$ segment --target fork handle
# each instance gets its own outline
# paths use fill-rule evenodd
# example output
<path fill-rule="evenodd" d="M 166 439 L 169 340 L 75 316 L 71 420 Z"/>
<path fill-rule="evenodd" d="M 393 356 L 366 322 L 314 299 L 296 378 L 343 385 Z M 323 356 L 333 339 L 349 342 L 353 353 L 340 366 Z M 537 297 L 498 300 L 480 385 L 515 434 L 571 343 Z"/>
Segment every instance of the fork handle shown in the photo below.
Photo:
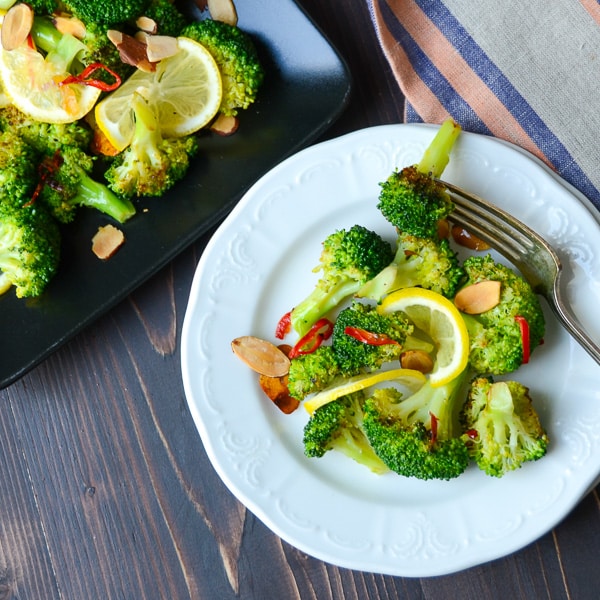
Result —
<path fill-rule="evenodd" d="M 562 301 L 561 295 L 557 284 L 553 290 L 554 302 L 551 302 L 551 306 L 559 320 L 564 327 L 598 364 L 600 365 L 600 346 L 589 337 L 585 332 L 584 328 L 576 317 L 567 307 L 566 303 Z"/>

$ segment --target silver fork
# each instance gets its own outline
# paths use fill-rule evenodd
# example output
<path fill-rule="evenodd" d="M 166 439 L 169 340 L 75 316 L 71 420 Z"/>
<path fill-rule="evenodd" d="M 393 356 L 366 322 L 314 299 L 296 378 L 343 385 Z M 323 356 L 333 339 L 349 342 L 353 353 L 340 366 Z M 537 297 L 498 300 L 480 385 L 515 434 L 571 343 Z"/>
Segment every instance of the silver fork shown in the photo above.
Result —
<path fill-rule="evenodd" d="M 561 289 L 562 264 L 554 249 L 538 234 L 523 223 L 506 212 L 479 197 L 445 181 L 439 181 L 446 187 L 455 207 L 450 219 L 486 242 L 517 267 L 536 292 L 544 296 L 562 325 L 589 354 L 600 365 L 600 346 L 589 337 L 563 297 Z"/>

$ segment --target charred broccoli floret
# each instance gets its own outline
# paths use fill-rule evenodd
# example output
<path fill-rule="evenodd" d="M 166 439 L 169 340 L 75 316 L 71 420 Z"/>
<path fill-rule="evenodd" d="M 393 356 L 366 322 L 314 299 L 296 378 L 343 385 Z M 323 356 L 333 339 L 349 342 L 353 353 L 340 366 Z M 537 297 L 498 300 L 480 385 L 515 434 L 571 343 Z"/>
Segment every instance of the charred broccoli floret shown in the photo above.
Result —
<path fill-rule="evenodd" d="M 538 460 L 546 454 L 548 443 L 548 437 L 534 408 L 528 388 L 515 381 L 493 382 L 492 377 L 477 377 L 472 381 L 468 398 L 460 414 L 460 418 L 464 433 L 463 437 L 471 456 L 481 470 L 491 476 L 500 477 L 513 470 L 520 468 L 525 462 Z"/>
<path fill-rule="evenodd" d="M 419 164 L 406 167 L 391 174 L 386 181 L 382 182 L 379 196 L 378 207 L 385 218 L 400 232 L 427 239 L 438 239 L 439 222 L 447 217 L 453 210 L 454 206 L 443 185 L 436 182 L 433 178 L 441 175 L 447 164 L 452 147 L 460 132 L 460 127 L 450 119 L 443 123 L 438 132 L 424 154 Z"/>
<path fill-rule="evenodd" d="M 196 139 L 193 135 L 176 138 L 163 138 L 154 109 L 139 93 L 133 93 L 132 104 L 135 116 L 135 127 L 132 142 L 125 150 L 115 157 L 105 174 L 108 185 L 115 193 L 127 198 L 135 196 L 161 196 L 185 175 L 188 170 L 190 158 L 196 153 L 198 147 Z"/>
<path fill-rule="evenodd" d="M 386 295 L 398 289 L 413 287 L 421 287 L 432 290 L 448 298 L 452 298 L 460 284 L 464 281 L 465 275 L 457 254 L 451 247 L 447 239 L 433 239 L 420 238 L 413 235 L 400 232 L 397 238 L 397 251 L 391 264 L 386 267 L 375 277 L 366 283 L 358 292 L 358 296 L 379 301 Z"/>
<path fill-rule="evenodd" d="M 213 57 L 219 68 L 222 80 L 223 94 L 220 110 L 223 115 L 236 115 L 240 109 L 247 109 L 255 100 L 264 79 L 264 69 L 260 61 L 256 47 L 250 35 L 246 32 L 237 27 L 217 20 L 206 19 L 191 23 L 182 30 L 181 36 L 191 38 L 206 47 Z"/>
<path fill-rule="evenodd" d="M 290 395 L 301 401 L 309 395 L 325 389 L 341 374 L 331 346 L 321 346 L 314 352 L 298 356 L 290 361 L 290 367 L 288 375 L 288 387 Z"/>
<path fill-rule="evenodd" d="M 324 242 L 319 264 L 314 271 L 321 270 L 321 276 L 312 292 L 291 311 L 291 325 L 298 334 L 304 335 L 316 321 L 338 306 L 342 301 L 354 294 L 370 279 L 379 273 L 393 259 L 393 252 L 389 243 L 376 233 L 360 225 L 356 225 L 348 230 L 339 230 L 328 236 Z"/>
<path fill-rule="evenodd" d="M 60 233 L 56 222 L 43 208 L 33 204 L 20 207 L 0 202 L 0 294 L 14 286 L 17 297 L 35 297 L 41 294 L 58 269 L 60 254 Z"/>
<path fill-rule="evenodd" d="M 466 259 L 463 264 L 467 277 L 466 286 L 488 280 L 501 282 L 499 303 L 493 308 L 477 315 L 462 314 L 469 331 L 470 343 L 469 361 L 474 373 L 499 375 L 515 371 L 523 362 L 528 360 L 528 353 L 532 352 L 542 342 L 545 330 L 545 321 L 539 298 L 527 282 L 509 267 L 497 262 L 489 255 L 477 255 Z"/>
<path fill-rule="evenodd" d="M 363 412 L 362 407 L 364 396 L 362 392 L 358 392 L 333 401 L 317 409 L 311 416 L 304 428 L 303 437 L 304 450 L 306 457 L 321 457 L 331 450 L 339 451 L 378 474 L 387 472 L 388 468 L 372 449 L 362 429 Z"/>
<path fill-rule="evenodd" d="M 22 158 L 20 170 L 15 172 L 24 175 L 21 186 L 25 188 L 27 201 L 42 202 L 48 207 L 55 218 L 64 224 L 74 220 L 78 206 L 85 206 L 101 211 L 122 223 L 135 214 L 135 208 L 131 202 L 117 196 L 104 185 L 92 177 L 94 160 L 86 151 L 90 143 L 92 134 L 89 128 L 79 122 L 59 124 L 50 124 L 38 121 L 29 117 L 10 105 L 0 111 L 0 128 L 5 130 L 4 136 L 9 135 L 18 139 L 19 143 L 15 142 L 15 148 L 25 147 L 29 149 Z M 15 160 L 18 155 L 14 151 L 13 170 L 17 168 Z M 2 176 L 7 175 L 2 168 Z"/>
<path fill-rule="evenodd" d="M 405 349 L 407 340 L 413 331 L 413 326 L 398 312 L 387 315 L 379 314 L 374 306 L 354 301 L 350 306 L 340 312 L 334 324 L 332 339 L 333 353 L 341 371 L 344 376 L 354 375 L 363 372 L 374 371 L 381 368 L 383 364 L 398 360 Z"/>
<path fill-rule="evenodd" d="M 41 182 L 39 201 L 43 202 L 50 210 L 53 216 L 62 223 L 69 223 L 75 218 L 78 208 L 82 206 L 95 209 L 114 218 L 118 222 L 123 223 L 134 215 L 136 211 L 132 203 L 125 198 L 116 195 L 105 185 L 92 178 L 93 158 L 81 150 L 73 146 L 66 146 L 51 155 L 46 155 L 40 166 Z"/>
<path fill-rule="evenodd" d="M 376 453 L 391 470 L 401 475 L 425 480 L 430 479 L 448 480 L 457 477 L 465 471 L 469 463 L 468 448 L 458 432 L 457 420 L 461 388 L 466 377 L 466 371 L 452 381 L 442 386 L 432 387 L 428 379 L 419 390 L 404 400 L 397 388 L 377 388 L 365 402 L 363 427 L 370 444 Z"/>

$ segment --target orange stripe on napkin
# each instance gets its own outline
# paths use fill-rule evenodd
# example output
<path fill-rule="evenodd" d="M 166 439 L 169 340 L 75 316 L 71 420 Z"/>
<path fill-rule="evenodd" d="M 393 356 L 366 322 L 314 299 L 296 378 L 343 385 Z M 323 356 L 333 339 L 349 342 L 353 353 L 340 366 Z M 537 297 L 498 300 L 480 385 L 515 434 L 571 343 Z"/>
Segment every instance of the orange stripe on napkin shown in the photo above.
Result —
<path fill-rule="evenodd" d="M 397 44 L 395 38 L 385 26 L 377 4 L 374 8 L 375 15 L 378 21 L 380 38 L 383 44 L 382 48 L 404 95 L 411 99 L 411 103 L 425 122 L 432 123 L 440 123 L 448 117 L 448 113 L 436 96 L 415 72 L 409 59 L 401 46 Z"/>
<path fill-rule="evenodd" d="M 594 20 L 600 25 L 600 5 L 597 0 L 580 0 L 581 4 Z"/>
<path fill-rule="evenodd" d="M 403 0 L 389 0 L 388 4 L 395 14 L 402 14 L 402 25 L 420 47 L 427 48 L 427 56 L 450 84 L 456 89 L 454 82 L 460 82 L 460 94 L 487 127 L 493 135 L 519 145 L 546 162 L 546 158 L 539 148 L 531 139 L 506 107 L 475 73 L 447 39 L 414 2 L 407 2 Z M 435 98 L 436 107 L 432 111 L 432 102 L 435 97 L 414 71 L 403 50 L 395 43 L 392 35 L 387 29 L 382 33 L 386 49 L 393 48 L 392 56 L 387 58 L 392 61 L 393 69 L 413 107 L 425 122 L 441 123 L 449 114 Z M 417 89 L 413 79 L 418 80 L 421 89 Z M 410 71 L 410 81 L 405 81 Z M 379 19 L 379 23 L 383 24 L 383 19 Z"/>

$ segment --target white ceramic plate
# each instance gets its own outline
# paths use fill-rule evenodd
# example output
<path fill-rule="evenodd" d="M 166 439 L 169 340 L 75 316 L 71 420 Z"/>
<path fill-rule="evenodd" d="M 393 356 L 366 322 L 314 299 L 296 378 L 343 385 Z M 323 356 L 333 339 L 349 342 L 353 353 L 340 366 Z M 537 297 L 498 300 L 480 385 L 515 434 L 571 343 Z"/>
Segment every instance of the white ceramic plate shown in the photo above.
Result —
<path fill-rule="evenodd" d="M 249 190 L 215 235 L 203 254 L 194 280 L 182 335 L 182 374 L 189 407 L 213 465 L 234 495 L 280 537 L 308 554 L 343 567 L 400 576 L 432 576 L 450 573 L 509 554 L 536 540 L 564 518 L 596 481 L 600 470 L 600 368 L 559 326 L 548 310 L 546 343 L 536 351 L 530 364 L 519 369 L 518 379 L 530 387 L 551 440 L 548 456 L 500 479 L 488 477 L 474 467 L 451 482 L 422 482 L 393 475 L 378 476 L 333 451 L 318 460 L 303 456 L 302 431 L 307 416 L 303 408 L 286 417 L 261 394 L 255 375 L 233 356 L 229 343 L 237 336 L 251 334 L 275 341 L 274 330 L 278 319 L 313 288 L 321 241 L 334 230 L 362 223 L 393 241 L 394 233 L 376 208 L 379 185 L 394 169 L 417 161 L 437 130 L 425 125 L 389 125 L 362 130 L 309 148 L 282 162 Z M 533 227 L 556 246 L 573 277 L 568 297 L 592 336 L 600 340 L 600 321 L 595 317 L 600 300 L 600 225 L 583 200 L 538 162 L 516 148 L 486 137 L 465 133 L 460 137 L 444 177 L 502 206 Z"/>

